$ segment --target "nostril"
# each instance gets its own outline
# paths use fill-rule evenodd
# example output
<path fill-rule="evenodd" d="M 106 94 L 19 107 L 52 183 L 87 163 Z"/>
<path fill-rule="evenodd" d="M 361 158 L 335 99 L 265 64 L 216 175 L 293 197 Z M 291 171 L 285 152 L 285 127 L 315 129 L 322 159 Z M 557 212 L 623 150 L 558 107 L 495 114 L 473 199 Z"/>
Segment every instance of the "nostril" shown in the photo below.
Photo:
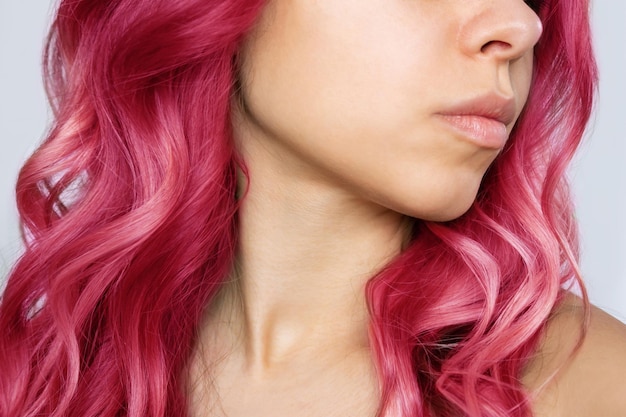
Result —
<path fill-rule="evenodd" d="M 511 48 L 512 45 L 506 42 L 494 40 L 495 41 L 490 41 L 484 44 L 481 48 L 481 52 L 484 53 L 492 52 L 501 51 Z"/>

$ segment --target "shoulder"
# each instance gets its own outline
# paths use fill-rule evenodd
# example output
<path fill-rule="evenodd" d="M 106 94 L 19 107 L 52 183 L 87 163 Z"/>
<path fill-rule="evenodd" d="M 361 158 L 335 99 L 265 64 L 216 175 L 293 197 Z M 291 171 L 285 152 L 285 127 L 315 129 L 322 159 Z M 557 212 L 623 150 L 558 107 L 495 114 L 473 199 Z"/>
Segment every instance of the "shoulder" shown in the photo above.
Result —
<path fill-rule="evenodd" d="M 580 347 L 576 349 L 585 320 L 584 307 L 581 299 L 569 293 L 563 302 L 555 311 L 548 323 L 544 337 L 537 354 L 523 378 L 523 382 L 530 391 L 533 402 L 533 409 L 537 417 L 601 417 L 626 417 L 626 325 L 597 307 L 591 306 L 588 326 Z"/>

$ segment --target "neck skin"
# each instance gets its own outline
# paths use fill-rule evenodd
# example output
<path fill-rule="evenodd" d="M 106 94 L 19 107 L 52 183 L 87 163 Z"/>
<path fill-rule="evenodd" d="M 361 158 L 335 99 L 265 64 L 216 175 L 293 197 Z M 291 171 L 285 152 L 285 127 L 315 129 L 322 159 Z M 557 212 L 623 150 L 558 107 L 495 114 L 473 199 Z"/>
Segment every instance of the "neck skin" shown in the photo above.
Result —
<path fill-rule="evenodd" d="M 406 239 L 410 224 L 407 217 L 356 197 L 302 164 L 296 157 L 272 142 L 257 139 L 260 133 L 240 128 L 236 136 L 249 173 L 250 184 L 241 176 L 240 189 L 248 189 L 239 212 L 239 242 L 235 271 L 213 304 L 208 325 L 215 341 L 228 345 L 230 355 L 237 355 L 247 373 L 258 376 L 264 376 L 283 366 L 344 357 L 356 351 L 368 348 L 368 314 L 364 293 L 365 283 L 400 251 Z"/>

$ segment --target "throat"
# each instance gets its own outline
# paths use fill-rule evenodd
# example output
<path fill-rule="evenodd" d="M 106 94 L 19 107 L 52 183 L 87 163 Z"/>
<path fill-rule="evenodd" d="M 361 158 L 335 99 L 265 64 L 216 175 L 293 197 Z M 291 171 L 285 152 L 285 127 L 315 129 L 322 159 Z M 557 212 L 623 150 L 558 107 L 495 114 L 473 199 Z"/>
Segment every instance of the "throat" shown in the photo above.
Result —
<path fill-rule="evenodd" d="M 256 291 L 244 298 L 240 279 L 236 274 L 222 289 L 207 312 L 202 331 L 202 343 L 212 347 L 214 357 L 237 356 L 241 367 L 250 377 L 261 378 L 265 375 L 270 375 L 281 369 L 315 362 L 332 364 L 358 352 L 369 351 L 369 338 L 368 334 L 369 318 L 364 295 L 364 281 L 350 291 L 344 293 L 337 291 L 319 292 L 317 298 L 310 294 L 308 298 L 264 296 Z"/>
<path fill-rule="evenodd" d="M 365 348 L 337 356 L 328 355 L 315 357 L 302 355 L 286 358 L 261 372 L 250 370 L 240 351 L 221 352 L 217 355 L 205 355 L 213 350 L 211 346 L 204 346 L 204 354 L 195 356 L 191 369 L 189 392 L 191 415 L 195 417 L 266 417 L 280 415 L 306 417 L 375 417 L 379 402 L 379 388 L 375 369 L 369 349 Z"/>

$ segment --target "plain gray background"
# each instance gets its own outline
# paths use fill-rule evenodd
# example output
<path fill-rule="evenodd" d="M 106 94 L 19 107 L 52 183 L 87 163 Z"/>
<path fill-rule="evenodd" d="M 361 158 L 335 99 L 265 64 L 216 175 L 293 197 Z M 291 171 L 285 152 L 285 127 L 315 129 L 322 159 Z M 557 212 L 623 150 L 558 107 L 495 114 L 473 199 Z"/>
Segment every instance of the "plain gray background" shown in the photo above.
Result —
<path fill-rule="evenodd" d="M 626 322 L 626 119 L 624 101 L 626 97 L 626 1 L 596 0 L 593 9 L 595 43 L 601 74 L 600 99 L 584 145 L 572 168 L 578 215 L 582 231 L 583 251 L 582 267 L 592 302 Z M 48 0 L 0 0 L 0 251 L 0 283 L 4 278 L 20 249 L 16 210 L 14 206 L 14 184 L 19 167 L 43 136 L 49 115 L 42 85 L 40 55 L 53 1 Z"/>

